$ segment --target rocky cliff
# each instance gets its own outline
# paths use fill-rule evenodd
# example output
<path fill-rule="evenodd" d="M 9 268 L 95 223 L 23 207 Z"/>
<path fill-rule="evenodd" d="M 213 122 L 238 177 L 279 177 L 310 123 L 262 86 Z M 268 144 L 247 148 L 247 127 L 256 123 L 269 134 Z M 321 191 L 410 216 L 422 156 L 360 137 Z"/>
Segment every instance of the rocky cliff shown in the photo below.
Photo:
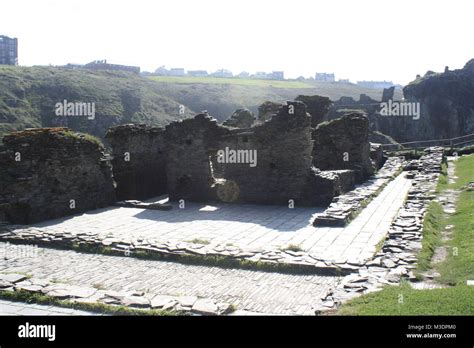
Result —
<path fill-rule="evenodd" d="M 399 142 L 451 138 L 474 133 L 474 58 L 466 64 L 463 69 L 453 70 L 446 69 L 444 73 L 436 73 L 430 72 L 412 82 L 403 89 L 406 102 L 420 102 L 420 117 L 417 119 L 413 117 L 385 117 L 377 114 L 373 119 L 375 129 L 392 137 Z"/>

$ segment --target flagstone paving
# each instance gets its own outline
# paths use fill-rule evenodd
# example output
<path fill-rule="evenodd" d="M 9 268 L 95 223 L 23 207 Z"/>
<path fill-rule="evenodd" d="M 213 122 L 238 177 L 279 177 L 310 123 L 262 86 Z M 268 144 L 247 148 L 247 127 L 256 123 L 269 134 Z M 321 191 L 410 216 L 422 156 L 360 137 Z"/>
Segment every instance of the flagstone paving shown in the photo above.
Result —
<path fill-rule="evenodd" d="M 66 316 L 75 315 L 79 316 L 90 315 L 97 315 L 96 313 L 54 306 L 25 303 L 13 301 L 1 300 L 0 298 L 0 316 Z"/>
<path fill-rule="evenodd" d="M 195 296 L 233 304 L 238 310 L 270 314 L 289 314 L 314 315 L 314 308 L 321 305 L 322 301 L 328 291 L 336 286 L 340 281 L 339 277 L 309 275 L 300 275 L 188 265 L 173 262 L 140 260 L 135 258 L 94 254 L 87 254 L 70 251 L 45 248 L 38 248 L 34 257 L 26 257 L 15 250 L 18 246 L 0 242 L 0 251 L 8 256 L 0 255 L 0 272 L 27 274 L 35 278 L 84 287 L 91 287 L 111 291 L 131 291 L 144 292 L 150 295 Z"/>
<path fill-rule="evenodd" d="M 141 239 L 172 243 L 187 242 L 195 240 L 206 243 L 207 250 L 219 245 L 235 246 L 243 250 L 279 250 L 291 245 L 297 245 L 304 251 L 318 259 L 339 262 L 350 260 L 360 263 L 371 259 L 379 242 L 384 238 L 392 221 L 403 202 L 412 182 L 402 173 L 387 185 L 377 197 L 346 227 L 315 227 L 311 225 L 315 215 L 323 210 L 312 207 L 298 207 L 291 209 L 287 207 L 227 204 L 212 205 L 186 202 L 185 209 L 180 209 L 175 203 L 172 210 L 166 211 L 147 210 L 136 208 L 112 207 L 97 210 L 78 216 L 58 219 L 28 226 L 18 226 L 13 230 L 19 232 L 24 228 L 30 228 L 60 237 L 64 233 L 75 235 L 94 235 L 103 240 L 113 238 L 131 241 Z"/>

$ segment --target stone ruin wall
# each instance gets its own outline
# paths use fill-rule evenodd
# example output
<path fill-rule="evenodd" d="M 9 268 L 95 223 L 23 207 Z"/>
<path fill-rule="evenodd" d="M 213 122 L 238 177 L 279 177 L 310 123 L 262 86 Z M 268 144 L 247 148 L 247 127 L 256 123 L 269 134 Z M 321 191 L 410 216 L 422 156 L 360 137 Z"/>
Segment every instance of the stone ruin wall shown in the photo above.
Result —
<path fill-rule="evenodd" d="M 290 199 L 299 205 L 324 205 L 329 203 L 333 197 L 352 189 L 356 181 L 361 181 L 373 172 L 369 154 L 370 148 L 367 138 L 367 123 L 362 116 L 353 115 L 347 122 L 354 124 L 347 135 L 342 133 L 348 129 L 337 124 L 326 127 L 319 131 L 314 131 L 312 127 L 312 116 L 307 113 L 305 103 L 294 101 L 282 106 L 272 118 L 254 127 L 245 129 L 231 128 L 221 125 L 205 112 L 192 118 L 171 123 L 164 129 L 129 125 L 112 128 L 107 137 L 112 144 L 114 159 L 114 174 L 118 183 L 118 192 L 133 192 L 137 189 L 132 187 L 146 181 L 147 176 L 166 176 L 166 190 L 171 200 L 214 201 L 266 204 L 287 204 Z M 124 165 L 115 158 L 122 155 L 128 149 L 132 154 L 134 148 L 156 155 L 156 146 L 165 148 L 165 155 L 160 157 L 160 161 L 165 162 L 161 167 L 153 169 L 153 165 L 145 166 L 144 172 L 132 174 L 139 178 L 134 181 L 122 180 L 116 172 L 122 169 L 115 164 Z M 257 150 L 257 164 L 254 168 L 248 163 L 219 163 L 217 156 L 218 151 L 226 149 L 235 150 Z M 344 151 L 349 151 L 350 164 L 335 161 L 333 157 L 342 157 Z M 319 141 L 318 146 L 313 149 L 313 139 L 325 138 L 325 132 L 334 142 Z M 142 149 L 145 134 L 149 137 L 159 138 L 154 146 L 152 139 L 147 142 L 146 150 Z M 134 137 L 126 136 L 117 130 L 127 131 L 128 127 L 128 132 L 135 133 Z M 129 143 L 137 137 L 141 139 L 141 143 Z M 318 153 L 326 150 L 329 154 L 325 157 Z M 344 147 L 335 144 L 342 139 Z M 124 199 L 130 199 L 135 197 L 119 196 Z M 133 186 L 124 188 L 119 185 Z"/>
<path fill-rule="evenodd" d="M 106 135 L 106 139 L 109 143 L 111 147 L 113 157 L 112 162 L 114 178 L 117 183 L 117 187 L 116 192 L 118 200 L 133 199 L 138 200 L 142 200 L 158 196 L 167 192 L 166 161 L 166 153 L 164 135 L 164 129 L 145 125 L 138 125 L 128 124 L 110 128 Z"/>
<path fill-rule="evenodd" d="M 313 133 L 314 144 L 313 157 L 313 162 L 314 166 L 323 170 L 328 170 L 347 169 L 354 170 L 357 182 L 362 182 L 372 175 L 374 171 L 370 156 L 370 144 L 368 140 L 368 118 L 359 113 L 354 112 L 343 116 L 330 122 L 318 124 Z"/>
<path fill-rule="evenodd" d="M 180 122 L 174 122 L 166 126 L 166 131 L 165 135 L 167 143 L 167 161 L 166 172 L 168 184 L 168 193 L 171 200 L 177 200 L 182 199 L 194 201 L 211 201 L 216 199 L 215 190 L 215 179 L 212 174 L 211 163 L 210 157 L 217 152 L 218 145 L 217 140 L 226 128 L 219 126 L 216 120 L 211 117 L 206 113 L 201 113 L 191 119 L 187 119 Z"/>
<path fill-rule="evenodd" d="M 66 128 L 43 128 L 18 132 L 7 135 L 2 139 L 4 144 L 0 149 L 0 218 L 13 223 L 26 224 L 84 212 L 111 205 L 115 201 L 114 182 L 112 176 L 112 169 L 105 156 L 103 147 L 86 136 L 75 133 Z"/>
<path fill-rule="evenodd" d="M 288 200 L 292 199 L 296 202 L 306 188 L 307 179 L 310 174 L 311 162 L 311 155 L 313 143 L 311 137 L 311 117 L 302 103 L 294 102 L 290 102 L 283 106 L 276 115 L 266 122 L 253 128 L 231 133 L 221 138 L 219 144 L 219 149 L 233 149 L 256 150 L 257 158 L 256 166 L 252 167 L 249 163 L 235 163 L 221 164 L 221 175 L 229 187 L 229 190 L 233 188 L 238 190 L 238 197 L 235 201 L 248 203 L 271 204 L 288 204 Z M 217 163 L 212 166 L 219 167 Z M 292 108 L 291 113 L 288 108 Z"/>
<path fill-rule="evenodd" d="M 140 125 L 122 125 L 111 128 L 106 137 L 112 149 L 112 166 L 106 157 L 102 146 L 85 136 L 65 128 L 45 128 L 13 133 L 4 137 L 4 145 L 0 149 L 0 217 L 14 223 L 31 223 L 79 213 L 111 205 L 117 200 L 144 199 L 168 193 L 171 200 L 183 200 L 206 202 L 216 201 L 265 204 L 287 204 L 292 199 L 296 206 L 328 205 L 334 197 L 352 189 L 354 184 L 372 173 L 367 136 L 367 120 L 358 114 L 313 128 L 311 116 L 302 102 L 294 101 L 282 106 L 271 119 L 248 129 L 231 128 L 221 125 L 205 112 L 192 118 L 174 122 L 163 128 Z M 254 168 L 247 163 L 217 163 L 217 152 L 226 148 L 257 150 L 257 164 Z M 350 163 L 341 163 L 341 152 L 349 152 Z M 13 156 L 21 152 L 22 160 L 17 162 Z M 75 207 L 71 210 L 70 201 L 75 201 Z"/>

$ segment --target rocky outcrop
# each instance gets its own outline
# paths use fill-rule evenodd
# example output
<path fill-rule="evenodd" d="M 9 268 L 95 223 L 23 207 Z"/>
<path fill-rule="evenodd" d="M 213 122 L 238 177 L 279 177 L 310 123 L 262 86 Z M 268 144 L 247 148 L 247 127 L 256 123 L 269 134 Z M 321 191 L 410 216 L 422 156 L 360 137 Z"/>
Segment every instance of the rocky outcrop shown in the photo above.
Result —
<path fill-rule="evenodd" d="M 223 123 L 225 126 L 239 128 L 250 128 L 253 124 L 256 119 L 252 112 L 250 110 L 246 109 L 238 109 L 231 115 L 232 116 Z"/>
<path fill-rule="evenodd" d="M 8 222 L 26 224 L 71 215 L 110 205 L 115 201 L 114 184 L 111 167 L 104 154 L 104 147 L 92 137 L 78 133 L 73 132 L 66 128 L 41 128 L 12 133 L 3 138 L 4 145 L 0 150 L 0 213 Z"/>
<path fill-rule="evenodd" d="M 470 60 L 462 69 L 426 75 L 412 82 L 403 89 L 406 101 L 420 102 L 420 115 L 419 119 L 407 117 L 379 117 L 379 130 L 401 142 L 421 140 L 444 139 L 474 133 L 474 60 Z"/>
<path fill-rule="evenodd" d="M 314 145 L 313 154 L 313 165 L 317 168 L 324 170 L 351 169 L 357 172 L 357 181 L 360 182 L 372 175 L 374 171 L 370 158 L 370 144 L 368 140 L 368 119 L 360 113 L 347 114 L 340 118 L 327 122 L 319 124 L 313 132 Z"/>

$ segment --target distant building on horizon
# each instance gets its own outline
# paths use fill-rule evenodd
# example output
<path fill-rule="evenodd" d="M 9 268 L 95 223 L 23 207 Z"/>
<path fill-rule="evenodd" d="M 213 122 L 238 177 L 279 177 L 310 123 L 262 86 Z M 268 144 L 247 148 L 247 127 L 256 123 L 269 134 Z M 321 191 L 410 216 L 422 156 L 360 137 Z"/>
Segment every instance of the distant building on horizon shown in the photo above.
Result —
<path fill-rule="evenodd" d="M 114 64 L 107 63 L 107 60 L 96 60 L 91 62 L 84 65 L 84 68 L 94 70 L 109 70 L 124 71 L 131 72 L 136 74 L 140 74 L 140 67 L 122 65 Z"/>
<path fill-rule="evenodd" d="M 374 89 L 380 89 L 389 88 L 396 85 L 391 81 L 387 81 L 383 80 L 385 81 L 357 81 L 357 85 L 362 87 Z"/>
<path fill-rule="evenodd" d="M 272 73 L 268 73 L 261 71 L 259 71 L 249 77 L 256 79 L 278 80 L 284 80 L 284 71 L 273 71 Z"/>
<path fill-rule="evenodd" d="M 215 77 L 228 78 L 233 77 L 233 73 L 231 71 L 224 69 L 220 69 L 211 74 L 211 76 Z"/>
<path fill-rule="evenodd" d="M 184 76 L 186 75 L 185 70 L 184 68 L 176 68 L 166 69 L 165 66 L 160 66 L 160 67 L 156 69 L 153 75 L 164 76 Z"/>
<path fill-rule="evenodd" d="M 315 76 L 315 81 L 322 82 L 335 82 L 335 77 L 334 73 L 316 73 Z"/>
<path fill-rule="evenodd" d="M 155 70 L 155 73 L 156 75 L 165 76 L 169 74 L 169 71 L 163 66 L 161 66 Z"/>
<path fill-rule="evenodd" d="M 197 77 L 207 77 L 209 75 L 207 71 L 205 70 L 191 70 L 186 72 L 188 76 Z"/>
<path fill-rule="evenodd" d="M 18 38 L 11 38 L 6 36 L 0 35 L 0 65 L 18 65 Z"/>
<path fill-rule="evenodd" d="M 348 79 L 338 79 L 338 81 L 336 82 L 343 83 L 350 83 L 350 80 Z"/>
<path fill-rule="evenodd" d="M 185 69 L 183 68 L 171 68 L 169 71 L 169 76 L 185 76 Z"/>
<path fill-rule="evenodd" d="M 271 74 L 271 79 L 278 80 L 284 80 L 284 71 L 273 71 Z"/>

